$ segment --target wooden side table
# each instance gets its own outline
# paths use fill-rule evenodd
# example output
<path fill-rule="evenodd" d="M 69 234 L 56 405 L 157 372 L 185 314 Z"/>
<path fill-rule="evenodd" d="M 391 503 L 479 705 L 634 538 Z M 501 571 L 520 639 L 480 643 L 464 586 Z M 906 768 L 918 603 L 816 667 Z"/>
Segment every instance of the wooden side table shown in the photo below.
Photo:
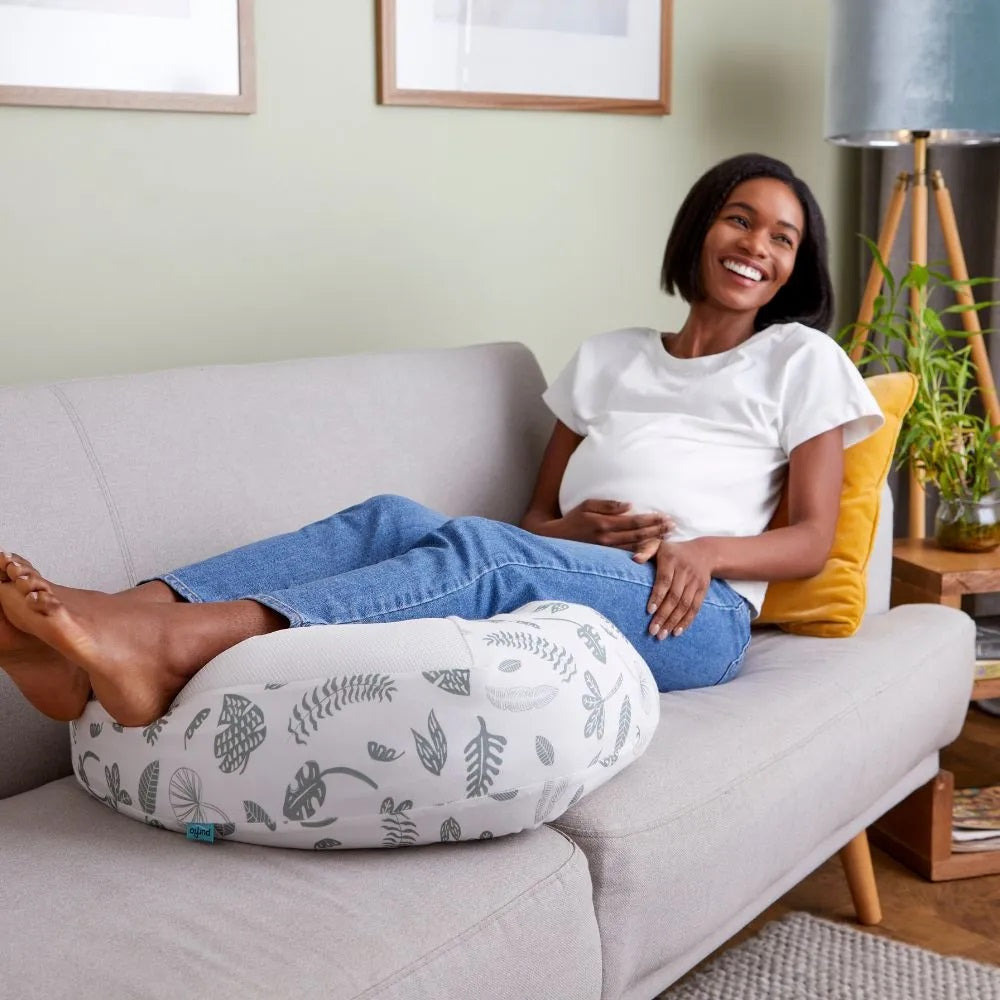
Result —
<path fill-rule="evenodd" d="M 928 879 L 938 881 L 1000 873 L 1000 851 L 952 853 L 951 840 L 954 780 L 950 772 L 941 769 L 937 776 L 880 819 L 870 831 L 872 841 Z M 962 595 L 1000 592 L 1000 551 L 978 554 L 954 552 L 939 548 L 931 540 L 903 539 L 894 543 L 891 598 L 891 606 L 912 603 L 934 603 L 960 608 Z M 972 689 L 972 700 L 1000 697 L 1000 679 L 976 681 Z"/>

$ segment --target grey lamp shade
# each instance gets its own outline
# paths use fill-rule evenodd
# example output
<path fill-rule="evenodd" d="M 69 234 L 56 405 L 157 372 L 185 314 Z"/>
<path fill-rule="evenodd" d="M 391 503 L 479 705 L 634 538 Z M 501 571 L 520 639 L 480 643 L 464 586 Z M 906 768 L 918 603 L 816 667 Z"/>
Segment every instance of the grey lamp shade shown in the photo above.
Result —
<path fill-rule="evenodd" d="M 893 145 L 909 140 L 911 131 L 929 131 L 929 142 L 943 144 L 1000 142 L 1000 0 L 830 0 L 830 34 L 827 70 L 825 137 L 834 143 L 857 146 Z"/>

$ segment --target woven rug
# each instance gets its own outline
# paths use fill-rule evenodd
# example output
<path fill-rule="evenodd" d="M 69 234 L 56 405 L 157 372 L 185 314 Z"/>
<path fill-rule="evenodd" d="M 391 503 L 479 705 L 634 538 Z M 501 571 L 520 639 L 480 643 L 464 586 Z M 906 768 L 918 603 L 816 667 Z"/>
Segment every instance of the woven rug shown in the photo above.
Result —
<path fill-rule="evenodd" d="M 710 964 L 661 994 L 662 1000 L 1000 1000 L 1000 968 L 945 956 L 802 913 L 794 913 L 766 925 L 757 935 L 723 953 Z"/>

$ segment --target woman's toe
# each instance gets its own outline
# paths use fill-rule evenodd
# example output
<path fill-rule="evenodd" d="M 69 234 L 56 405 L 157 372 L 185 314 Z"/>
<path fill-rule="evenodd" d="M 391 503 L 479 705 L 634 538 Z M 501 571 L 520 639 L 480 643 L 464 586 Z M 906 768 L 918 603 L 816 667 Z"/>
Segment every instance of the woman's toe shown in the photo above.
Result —
<path fill-rule="evenodd" d="M 51 592 L 42 590 L 34 590 L 26 596 L 30 607 L 38 613 L 45 615 L 53 613 L 62 606 L 58 598 Z"/>
<path fill-rule="evenodd" d="M 23 567 L 13 570 L 14 562 L 8 568 L 8 576 L 12 576 L 15 589 L 21 594 L 26 596 L 32 593 L 51 593 L 51 585 L 45 580 L 33 569 L 24 569 Z"/>

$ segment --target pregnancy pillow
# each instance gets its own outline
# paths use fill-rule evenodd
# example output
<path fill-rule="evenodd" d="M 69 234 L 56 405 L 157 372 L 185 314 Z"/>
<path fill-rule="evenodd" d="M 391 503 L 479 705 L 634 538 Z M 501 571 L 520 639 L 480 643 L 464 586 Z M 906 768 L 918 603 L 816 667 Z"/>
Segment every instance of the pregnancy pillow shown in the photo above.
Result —
<path fill-rule="evenodd" d="M 610 621 L 586 606 L 534 601 L 509 614 L 478 622 L 454 618 L 289 629 L 241 642 L 206 665 L 177 696 L 168 713 L 145 728 L 122 728 L 94 701 L 71 727 L 74 770 L 84 789 L 112 809 L 141 822 L 201 840 L 224 838 L 271 846 L 313 849 L 392 847 L 494 837 L 532 828 L 554 819 L 645 752 L 659 719 L 659 698 L 650 669 Z"/>

